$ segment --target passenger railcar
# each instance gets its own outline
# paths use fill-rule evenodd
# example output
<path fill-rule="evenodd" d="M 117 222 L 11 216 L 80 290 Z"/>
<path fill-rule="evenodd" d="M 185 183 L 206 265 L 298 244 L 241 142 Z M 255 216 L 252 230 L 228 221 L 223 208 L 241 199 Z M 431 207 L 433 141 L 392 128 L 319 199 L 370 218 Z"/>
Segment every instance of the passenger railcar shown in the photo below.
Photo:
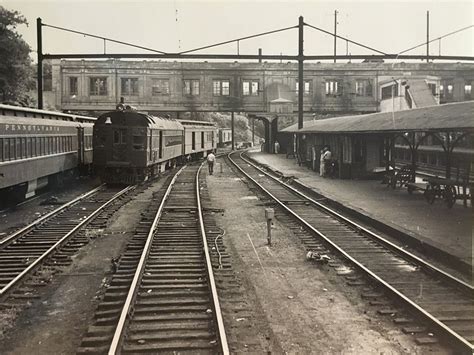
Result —
<path fill-rule="evenodd" d="M 93 138 L 94 154 L 92 163 L 104 182 L 111 183 L 122 183 L 131 184 L 146 180 L 164 170 L 188 159 L 195 159 L 207 156 L 208 153 L 216 148 L 217 132 L 214 124 L 209 122 L 187 121 L 153 116 L 119 105 L 117 110 L 101 115 L 94 126 Z"/>
<path fill-rule="evenodd" d="M 218 142 L 218 147 L 222 148 L 231 143 L 232 139 L 232 130 L 229 128 L 219 128 L 218 135 L 219 135 Z"/>
<path fill-rule="evenodd" d="M 189 154 L 194 159 L 206 157 L 208 153 L 217 148 L 217 130 L 214 123 L 204 121 L 200 121 L 178 120 L 183 125 L 184 131 L 184 155 L 188 156 Z"/>
<path fill-rule="evenodd" d="M 92 126 L 94 118 L 5 105 L 0 105 L 0 195 L 3 201 L 16 201 L 33 196 L 38 189 L 52 182 L 61 182 L 64 176 L 79 168 L 86 168 L 92 161 Z"/>

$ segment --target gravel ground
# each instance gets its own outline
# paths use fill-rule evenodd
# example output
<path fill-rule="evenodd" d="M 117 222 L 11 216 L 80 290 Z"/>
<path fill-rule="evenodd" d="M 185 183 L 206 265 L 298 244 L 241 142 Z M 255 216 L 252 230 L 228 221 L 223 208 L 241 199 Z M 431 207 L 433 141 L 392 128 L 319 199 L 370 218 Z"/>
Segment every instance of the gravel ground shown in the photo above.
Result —
<path fill-rule="evenodd" d="M 82 178 L 61 189 L 49 191 L 37 196 L 32 199 L 25 202 L 14 208 L 4 210 L 0 212 L 0 241 L 12 232 L 25 226 L 37 219 L 41 216 L 50 212 L 60 206 L 58 205 L 40 205 L 46 200 L 52 197 L 56 197 L 59 203 L 64 203 L 68 202 L 84 193 L 88 192 L 101 183 L 96 179 Z"/>
<path fill-rule="evenodd" d="M 266 241 L 266 223 L 264 215 L 264 204 L 248 188 L 245 183 L 230 172 L 228 167 L 224 166 L 222 175 L 218 164 L 216 174 L 207 178 L 211 196 L 217 207 L 225 210 L 224 214 L 216 218 L 220 226 L 226 229 L 225 241 L 234 259 L 233 267 L 238 276 L 247 281 L 249 298 L 256 297 L 257 309 L 266 319 L 267 324 L 261 329 L 254 329 L 256 336 L 265 333 L 271 334 L 274 349 L 282 349 L 274 353 L 301 354 L 403 354 L 450 353 L 436 344 L 434 347 L 418 347 L 411 336 L 405 334 L 386 317 L 378 316 L 375 310 L 362 299 L 358 291 L 346 285 L 344 278 L 338 276 L 327 266 L 318 266 L 305 260 L 305 250 L 299 241 L 287 228 L 276 221 L 272 230 L 272 246 L 268 247 Z M 271 331 L 266 330 L 267 325 Z"/>

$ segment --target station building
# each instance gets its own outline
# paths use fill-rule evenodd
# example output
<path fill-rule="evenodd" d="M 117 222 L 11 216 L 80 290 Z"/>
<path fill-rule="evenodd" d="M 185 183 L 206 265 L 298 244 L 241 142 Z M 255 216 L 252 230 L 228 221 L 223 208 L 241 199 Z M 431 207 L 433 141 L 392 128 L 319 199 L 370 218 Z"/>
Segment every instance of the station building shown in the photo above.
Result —
<path fill-rule="evenodd" d="M 150 113 L 200 111 L 243 112 L 271 120 L 275 117 L 294 117 L 297 111 L 298 83 L 298 63 L 269 63 L 265 62 L 249 63 L 238 62 L 230 63 L 105 60 L 53 60 L 52 66 L 51 91 L 45 93 L 47 106 L 65 111 L 99 112 L 113 109 L 122 96 L 130 104 Z M 439 103 L 456 102 L 472 99 L 471 89 L 474 78 L 474 65 L 469 63 L 385 63 L 369 61 L 365 63 L 321 63 L 307 62 L 304 66 L 304 114 L 310 117 L 317 112 L 330 114 L 379 112 L 428 106 Z"/>

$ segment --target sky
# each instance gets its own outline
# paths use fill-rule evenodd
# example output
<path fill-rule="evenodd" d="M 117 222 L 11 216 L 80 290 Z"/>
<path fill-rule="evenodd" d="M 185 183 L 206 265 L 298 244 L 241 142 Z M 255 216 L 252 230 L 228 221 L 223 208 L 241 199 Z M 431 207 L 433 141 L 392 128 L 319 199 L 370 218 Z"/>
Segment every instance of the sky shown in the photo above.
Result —
<path fill-rule="evenodd" d="M 186 0 L 0 0 L 0 5 L 10 10 L 17 10 L 27 18 L 29 26 L 19 26 L 17 30 L 32 48 L 36 51 L 36 18 L 41 17 L 44 23 L 132 43 L 166 52 L 177 52 L 264 32 L 298 25 L 298 16 L 303 16 L 306 23 L 322 28 L 332 33 L 334 29 L 334 10 L 338 11 L 337 34 L 387 53 L 397 53 L 426 41 L 426 12 L 430 11 L 430 38 L 436 38 L 474 23 L 474 1 L 374 1 L 327 1 L 305 0 L 298 1 L 236 0 L 218 0 L 212 1 Z M 103 41 L 64 32 L 49 28 L 43 28 L 43 53 L 104 53 Z M 261 47 L 264 54 L 297 54 L 298 42 L 298 29 L 291 30 L 239 42 L 239 54 L 256 54 Z M 474 56 L 474 27 L 444 39 L 430 44 L 430 54 Z M 305 55 L 333 54 L 333 37 L 305 27 Z M 338 40 L 338 54 L 377 54 L 351 44 L 347 48 L 345 41 Z M 237 54 L 237 44 L 234 43 L 195 53 L 222 54 Z M 107 43 L 107 53 L 143 53 L 147 52 L 117 44 Z M 424 46 L 406 54 L 427 54 Z"/>

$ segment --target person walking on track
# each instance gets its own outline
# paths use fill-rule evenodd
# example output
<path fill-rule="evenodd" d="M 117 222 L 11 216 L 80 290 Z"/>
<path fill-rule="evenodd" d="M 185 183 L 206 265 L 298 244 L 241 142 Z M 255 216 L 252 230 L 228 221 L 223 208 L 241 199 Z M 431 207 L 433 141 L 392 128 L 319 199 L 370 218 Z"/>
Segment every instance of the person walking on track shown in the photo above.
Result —
<path fill-rule="evenodd" d="M 207 160 L 209 172 L 210 175 L 213 175 L 213 169 L 215 160 L 215 156 L 213 152 L 212 151 L 209 155 L 208 153 Z"/>

